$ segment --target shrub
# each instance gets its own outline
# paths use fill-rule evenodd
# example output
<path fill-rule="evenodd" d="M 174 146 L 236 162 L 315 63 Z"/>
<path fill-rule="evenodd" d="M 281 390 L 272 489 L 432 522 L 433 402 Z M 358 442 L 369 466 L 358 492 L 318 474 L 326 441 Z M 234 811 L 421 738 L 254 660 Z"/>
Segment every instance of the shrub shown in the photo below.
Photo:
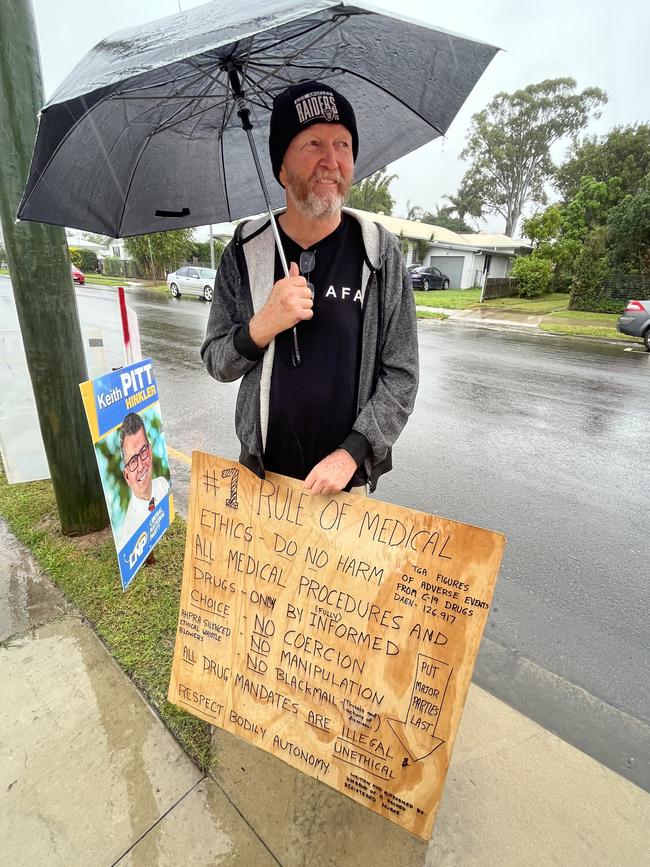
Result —
<path fill-rule="evenodd" d="M 598 260 L 581 259 L 578 264 L 576 277 L 572 286 L 569 309 L 596 312 L 621 314 L 630 298 L 647 298 L 650 293 L 650 279 L 638 274 L 630 274 L 611 272 L 608 268 L 605 258 Z"/>
<path fill-rule="evenodd" d="M 84 272 L 92 272 L 97 273 L 99 269 L 97 257 L 95 253 L 91 250 L 83 248 L 77 248 L 71 247 L 69 251 L 71 263 Z"/>
<path fill-rule="evenodd" d="M 574 264 L 569 309 L 593 312 L 620 313 L 626 304 L 624 298 L 619 294 L 619 290 L 625 293 L 625 289 L 611 272 L 607 254 L 608 231 L 604 226 L 593 227 L 588 234 Z"/>
<path fill-rule="evenodd" d="M 553 274 L 552 264 L 548 260 L 532 255 L 525 257 L 520 257 L 515 261 L 510 275 L 516 282 L 518 296 L 526 298 L 538 298 L 548 291 Z"/>

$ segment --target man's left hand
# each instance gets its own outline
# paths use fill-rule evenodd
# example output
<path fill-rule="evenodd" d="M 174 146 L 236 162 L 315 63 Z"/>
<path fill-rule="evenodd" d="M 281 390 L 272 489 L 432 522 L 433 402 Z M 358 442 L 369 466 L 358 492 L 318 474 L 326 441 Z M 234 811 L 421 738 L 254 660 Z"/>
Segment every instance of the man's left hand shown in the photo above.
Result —
<path fill-rule="evenodd" d="M 305 489 L 312 494 L 331 494 L 340 492 L 349 482 L 357 468 L 357 464 L 352 457 L 346 450 L 339 448 L 319 462 L 311 471 L 304 481 Z"/>

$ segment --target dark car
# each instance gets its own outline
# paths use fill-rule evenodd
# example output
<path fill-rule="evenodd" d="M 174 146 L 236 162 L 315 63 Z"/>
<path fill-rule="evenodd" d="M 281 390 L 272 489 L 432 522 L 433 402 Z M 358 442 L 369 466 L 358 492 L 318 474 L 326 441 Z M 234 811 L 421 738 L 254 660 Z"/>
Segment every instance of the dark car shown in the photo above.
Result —
<path fill-rule="evenodd" d="M 445 290 L 449 288 L 450 281 L 447 275 L 434 266 L 423 266 L 410 271 L 412 285 L 414 289 L 420 289 L 427 291 L 430 289 L 441 289 Z"/>
<path fill-rule="evenodd" d="M 617 321 L 616 326 L 620 332 L 631 336 L 642 337 L 646 348 L 650 353 L 650 300 L 630 300 L 627 305 L 623 314 Z"/>

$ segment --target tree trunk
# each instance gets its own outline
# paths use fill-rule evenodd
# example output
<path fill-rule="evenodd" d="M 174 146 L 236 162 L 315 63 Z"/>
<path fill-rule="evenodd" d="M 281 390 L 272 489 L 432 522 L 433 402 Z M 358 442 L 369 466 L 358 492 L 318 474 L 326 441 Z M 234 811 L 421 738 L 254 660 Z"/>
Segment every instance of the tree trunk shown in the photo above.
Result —
<path fill-rule="evenodd" d="M 15 216 L 26 180 L 36 132 L 37 114 L 42 104 L 42 89 L 37 40 L 31 0 L 0 0 L 0 216 L 16 306 L 43 439 L 63 533 L 77 535 L 106 527 L 108 520 L 93 447 L 78 385 L 88 378 L 64 229 L 36 223 L 15 223 Z"/>

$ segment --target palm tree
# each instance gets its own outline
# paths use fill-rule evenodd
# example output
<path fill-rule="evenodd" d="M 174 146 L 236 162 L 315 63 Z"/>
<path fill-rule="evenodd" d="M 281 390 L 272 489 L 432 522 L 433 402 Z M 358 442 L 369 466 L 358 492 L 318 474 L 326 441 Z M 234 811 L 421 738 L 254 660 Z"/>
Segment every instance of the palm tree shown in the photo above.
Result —
<path fill-rule="evenodd" d="M 459 219 L 464 221 L 466 216 L 469 216 L 475 220 L 478 228 L 478 221 L 483 219 L 486 212 L 485 206 L 482 198 L 476 190 L 462 182 L 456 195 L 446 195 L 442 197 L 450 203 L 449 205 L 439 209 L 440 213 L 449 215 L 456 213 Z"/>

